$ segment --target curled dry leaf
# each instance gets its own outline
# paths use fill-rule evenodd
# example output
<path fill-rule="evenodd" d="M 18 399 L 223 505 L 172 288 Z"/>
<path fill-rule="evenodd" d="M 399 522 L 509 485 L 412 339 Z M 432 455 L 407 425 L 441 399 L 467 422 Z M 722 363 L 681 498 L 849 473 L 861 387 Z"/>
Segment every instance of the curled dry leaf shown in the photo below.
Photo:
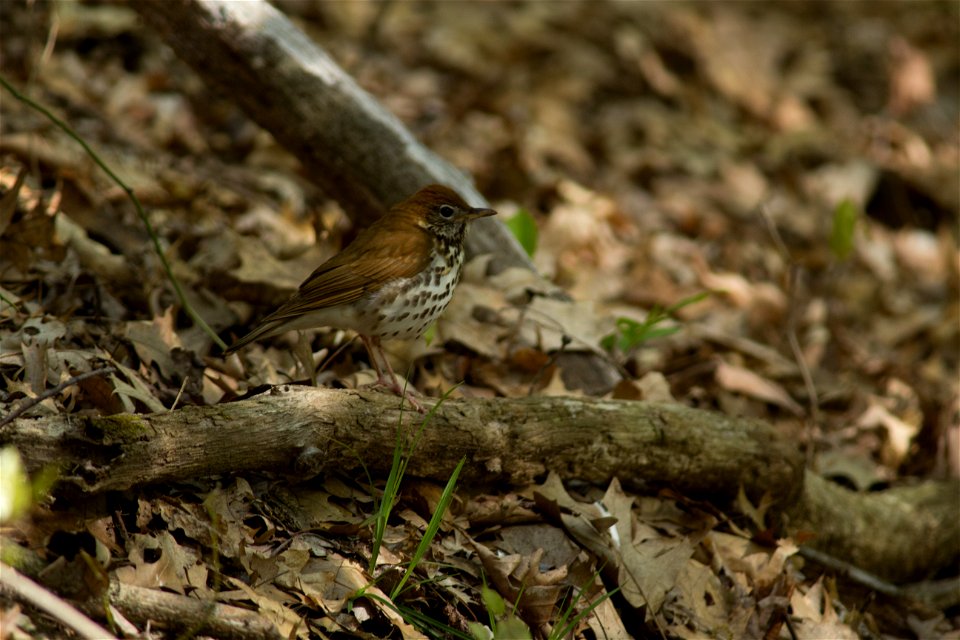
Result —
<path fill-rule="evenodd" d="M 828 590 L 824 588 L 822 577 L 810 589 L 798 588 L 790 599 L 790 604 L 793 614 L 799 617 L 800 621 L 796 627 L 797 639 L 802 640 L 819 640 L 823 638 L 834 638 L 838 640 L 856 640 L 859 636 L 854 630 L 841 622 L 834 606 Z"/>
<path fill-rule="evenodd" d="M 884 428 L 886 437 L 882 450 L 882 461 L 893 468 L 899 467 L 909 453 L 911 442 L 919 433 L 922 426 L 923 417 L 916 392 L 899 379 L 893 378 L 888 383 L 885 397 L 872 397 L 869 406 L 857 420 L 857 427 L 861 429 L 871 429 Z"/>
<path fill-rule="evenodd" d="M 801 416 L 805 413 L 803 409 L 789 394 L 781 385 L 760 375 L 755 372 L 744 367 L 736 366 L 720 360 L 717 365 L 715 376 L 717 383 L 723 388 L 732 392 L 745 394 L 755 399 L 774 404 L 789 411 L 797 416 Z"/>

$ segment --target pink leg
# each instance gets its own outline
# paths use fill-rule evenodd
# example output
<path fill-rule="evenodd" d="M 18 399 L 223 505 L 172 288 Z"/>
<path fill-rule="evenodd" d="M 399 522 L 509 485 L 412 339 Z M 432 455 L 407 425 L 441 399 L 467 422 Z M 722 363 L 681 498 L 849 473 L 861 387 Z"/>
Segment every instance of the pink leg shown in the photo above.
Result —
<path fill-rule="evenodd" d="M 405 390 L 400 384 L 386 354 L 383 350 L 378 337 L 371 337 L 359 335 L 366 348 L 370 357 L 371 363 L 378 375 L 378 380 L 376 384 L 387 388 L 397 395 L 403 397 L 408 400 L 415 410 L 422 414 L 427 412 L 410 390 Z M 378 353 L 389 375 L 385 375 L 377 358 Z"/>

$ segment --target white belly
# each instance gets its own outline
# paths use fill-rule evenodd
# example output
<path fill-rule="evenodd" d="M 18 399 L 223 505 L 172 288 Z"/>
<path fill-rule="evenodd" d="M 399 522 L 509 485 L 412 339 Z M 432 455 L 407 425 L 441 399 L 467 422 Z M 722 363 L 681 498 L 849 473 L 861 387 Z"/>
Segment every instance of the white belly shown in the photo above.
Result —
<path fill-rule="evenodd" d="M 368 300 L 359 310 L 355 329 L 361 333 L 386 339 L 412 339 L 418 337 L 439 317 L 450 301 L 455 287 L 459 280 L 462 264 L 462 252 L 459 260 L 447 257 L 439 254 L 420 275 L 413 279 L 395 282 L 383 288 Z"/>

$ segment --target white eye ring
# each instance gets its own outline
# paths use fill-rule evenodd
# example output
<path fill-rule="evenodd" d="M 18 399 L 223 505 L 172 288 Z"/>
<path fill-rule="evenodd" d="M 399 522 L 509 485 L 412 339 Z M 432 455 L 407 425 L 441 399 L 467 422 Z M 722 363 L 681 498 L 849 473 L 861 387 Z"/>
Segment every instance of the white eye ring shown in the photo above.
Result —
<path fill-rule="evenodd" d="M 441 216 L 446 219 L 452 218 L 456 210 L 450 205 L 444 204 L 439 207 L 438 211 Z"/>

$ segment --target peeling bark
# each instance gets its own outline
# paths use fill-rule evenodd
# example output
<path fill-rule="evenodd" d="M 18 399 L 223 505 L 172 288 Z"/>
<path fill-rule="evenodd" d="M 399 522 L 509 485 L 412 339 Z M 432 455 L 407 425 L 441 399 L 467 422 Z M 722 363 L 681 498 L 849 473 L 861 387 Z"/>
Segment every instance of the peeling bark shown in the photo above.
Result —
<path fill-rule="evenodd" d="M 922 577 L 956 560 L 960 549 L 960 521 L 956 517 L 957 482 L 930 483 L 868 494 L 850 492 L 804 470 L 801 449 L 763 422 L 735 418 L 676 405 L 578 398 L 545 398 L 446 400 L 424 428 L 407 473 L 444 482 L 461 457 L 469 459 L 460 482 L 461 489 L 478 490 L 488 486 L 522 486 L 540 480 L 551 470 L 563 477 L 603 486 L 616 476 L 627 487 L 648 491 L 661 486 L 723 502 L 734 497 L 741 486 L 752 496 L 773 494 L 789 530 L 815 533 L 811 545 L 888 579 L 904 580 Z M 56 463 L 64 469 L 59 490 L 87 494 L 220 474 L 272 471 L 302 479 L 333 471 L 361 471 L 361 462 L 374 474 L 389 470 L 398 424 L 412 438 L 424 417 L 398 408 L 399 399 L 384 393 L 293 387 L 280 387 L 246 401 L 145 415 L 124 414 L 105 417 L 58 416 L 15 420 L 3 439 L 17 447 L 33 469 Z"/>

